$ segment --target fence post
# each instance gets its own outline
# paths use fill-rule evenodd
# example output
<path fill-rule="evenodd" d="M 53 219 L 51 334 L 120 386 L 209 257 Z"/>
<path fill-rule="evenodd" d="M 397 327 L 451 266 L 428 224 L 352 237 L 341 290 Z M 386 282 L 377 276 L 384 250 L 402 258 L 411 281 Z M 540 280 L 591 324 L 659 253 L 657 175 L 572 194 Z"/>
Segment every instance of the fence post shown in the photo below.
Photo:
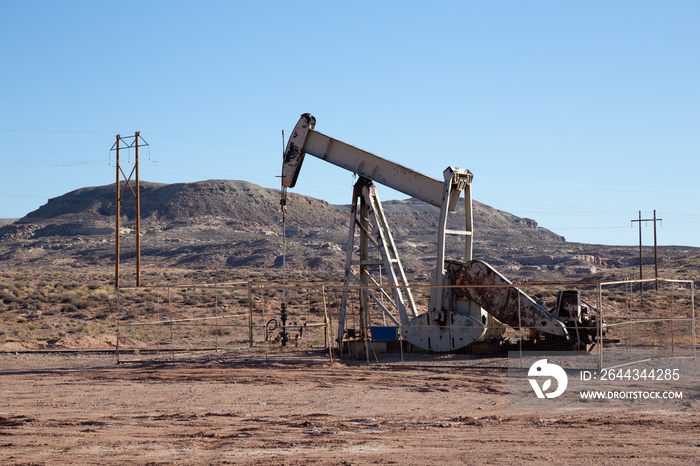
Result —
<path fill-rule="evenodd" d="M 167 291 L 168 301 L 169 315 L 170 323 L 169 321 L 170 326 L 171 354 L 171 360 L 175 359 L 174 358 L 174 322 L 172 310 L 171 289 L 168 285 Z"/>
<path fill-rule="evenodd" d="M 219 304 L 219 292 L 218 283 L 215 283 L 215 304 L 214 308 L 215 322 L 215 351 L 219 352 L 219 335 L 221 331 L 220 321 L 218 312 Z"/>
<path fill-rule="evenodd" d="M 116 350 L 116 364 L 120 364 L 119 353 L 119 340 L 120 335 L 119 318 L 117 321 L 117 327 Z M 117 286 L 115 290 L 116 311 L 121 311 L 120 298 L 121 295 L 120 290 Z M 120 318 L 122 317 L 124 316 L 120 316 Z"/>
<path fill-rule="evenodd" d="M 520 294 L 518 293 L 516 287 L 516 293 L 518 297 L 518 313 L 519 339 L 519 359 L 520 367 L 522 367 L 523 361 L 522 346 L 523 334 L 521 316 L 521 305 Z"/>
<path fill-rule="evenodd" d="M 248 281 L 248 290 L 249 312 L 249 346 L 251 349 L 254 345 L 253 324 L 253 296 L 252 285 L 250 281 Z"/>
<path fill-rule="evenodd" d="M 120 330 L 119 321 L 117 321 L 116 340 L 116 346 L 115 350 L 116 360 L 116 364 L 120 364 L 119 342 L 120 338 Z"/>
<path fill-rule="evenodd" d="M 632 325 L 629 323 L 632 322 L 632 300 L 629 298 L 632 293 L 632 285 L 629 281 L 625 283 L 625 303 L 627 306 L 627 356 L 631 361 L 632 357 Z"/>
<path fill-rule="evenodd" d="M 598 371 L 602 370 L 603 358 L 603 334 L 602 330 L 603 318 L 602 293 L 602 283 L 598 281 L 597 289 L 598 287 L 598 312 L 599 316 L 597 324 L 598 342 L 598 351 L 599 355 L 598 362 Z"/>
<path fill-rule="evenodd" d="M 691 280 L 691 313 L 692 311 L 691 326 L 692 330 L 691 334 L 691 338 L 693 350 L 693 356 L 696 357 L 697 350 L 696 345 L 697 345 L 696 338 L 696 328 L 695 305 L 695 282 Z"/>
<path fill-rule="evenodd" d="M 325 343 L 328 349 L 330 362 L 333 363 L 334 361 L 333 355 L 332 334 L 332 328 L 331 321 L 328 316 L 326 298 L 326 289 L 325 285 L 322 285 L 322 293 L 324 314 L 325 324 L 326 324 L 324 329 L 325 335 Z"/>
<path fill-rule="evenodd" d="M 675 341 L 674 334 L 675 307 L 674 305 L 675 299 L 675 287 L 671 285 L 671 300 L 670 304 L 671 314 L 671 353 L 673 356 L 674 352 Z M 656 284 L 658 292 L 658 279 Z"/>

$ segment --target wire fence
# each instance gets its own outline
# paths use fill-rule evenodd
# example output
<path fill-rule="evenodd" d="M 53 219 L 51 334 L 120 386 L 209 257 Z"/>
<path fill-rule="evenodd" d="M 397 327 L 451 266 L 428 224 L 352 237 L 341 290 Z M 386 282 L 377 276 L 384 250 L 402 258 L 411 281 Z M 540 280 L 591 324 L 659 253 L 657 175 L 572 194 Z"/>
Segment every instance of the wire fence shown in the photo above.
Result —
<path fill-rule="evenodd" d="M 273 360 L 295 361 L 304 359 L 304 352 L 311 358 L 315 357 L 313 353 L 326 354 L 326 358 L 330 358 L 328 350 L 332 347 L 330 320 L 325 312 L 324 304 L 325 288 L 312 283 L 296 283 L 286 289 L 286 318 L 280 315 L 283 287 L 278 284 L 269 285 L 255 282 L 221 284 L 160 286 L 144 288 L 119 288 L 116 307 L 121 316 L 117 329 L 116 357 L 118 363 L 155 360 L 168 361 L 187 359 L 198 353 L 219 353 L 247 362 L 269 362 Z"/>
<path fill-rule="evenodd" d="M 600 368 L 628 364 L 652 358 L 673 357 L 696 357 L 696 330 L 694 285 L 692 281 L 672 280 L 630 280 L 617 282 L 575 283 L 533 283 L 498 286 L 507 291 L 530 297 L 542 308 L 556 312 L 561 289 L 577 292 L 579 318 L 560 324 L 559 336 L 542 330 L 545 323 L 528 317 L 522 297 L 510 302 L 509 310 L 501 312 L 501 321 L 479 308 L 469 310 L 474 321 L 482 323 L 473 342 L 474 322 L 429 323 L 428 304 L 431 287 L 426 284 L 411 284 L 419 317 L 427 319 L 424 326 L 406 322 L 396 311 L 390 288 L 377 286 L 344 286 L 336 282 L 295 281 L 284 284 L 273 282 L 246 282 L 200 285 L 175 285 L 145 288 L 121 288 L 116 298 L 116 307 L 121 314 L 117 332 L 117 362 L 184 360 L 198 353 L 215 353 L 230 360 L 257 363 L 282 362 L 304 363 L 332 361 L 337 358 L 351 364 L 455 365 L 477 367 L 508 367 L 507 357 L 527 352 L 568 351 L 578 356 L 582 368 Z M 378 297 L 377 302 L 368 301 L 362 294 L 368 291 Z M 346 313 L 341 318 L 344 300 Z"/>
<path fill-rule="evenodd" d="M 610 304 L 606 317 L 606 324 L 608 343 L 603 345 L 603 363 L 607 367 L 632 363 L 654 358 L 675 357 L 695 357 L 697 347 L 694 285 L 693 281 L 671 280 L 633 280 L 631 281 L 604 282 L 599 285 L 600 300 Z"/>

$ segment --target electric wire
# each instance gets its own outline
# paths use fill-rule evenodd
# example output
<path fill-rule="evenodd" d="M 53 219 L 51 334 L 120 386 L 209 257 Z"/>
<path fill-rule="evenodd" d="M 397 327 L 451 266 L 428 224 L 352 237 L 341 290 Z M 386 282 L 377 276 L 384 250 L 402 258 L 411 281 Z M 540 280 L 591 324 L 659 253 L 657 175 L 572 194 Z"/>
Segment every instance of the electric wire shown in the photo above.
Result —
<path fill-rule="evenodd" d="M 275 176 L 259 172 L 237 170 L 229 172 L 230 169 L 220 168 L 204 168 L 200 165 L 178 162 L 158 160 L 152 158 L 149 145 L 149 160 L 152 164 L 150 171 L 155 171 L 162 174 L 179 175 L 185 174 L 192 179 L 197 176 L 215 176 L 219 178 L 239 178 L 243 177 L 247 180 L 254 180 L 271 184 Z M 543 214 L 555 214 L 560 216 L 619 219 L 630 212 L 618 210 L 592 209 L 565 207 L 547 204 L 515 203 L 511 200 L 503 201 L 488 199 L 487 202 L 492 205 L 496 204 L 501 205 L 505 202 L 510 205 L 509 210 L 526 209 L 528 215 Z M 92 159 L 65 159 L 60 160 L 0 160 L 0 167 L 6 168 L 76 167 L 104 165 L 104 161 Z M 333 192 L 341 193 L 346 191 L 336 183 L 317 181 L 305 181 L 306 191 L 310 193 L 318 193 L 323 196 Z M 696 224 L 700 222 L 700 216 L 686 213 L 663 213 L 666 217 L 674 223 L 689 224 Z M 560 230 L 607 229 L 620 229 L 629 227 L 614 225 L 589 225 L 585 226 L 564 226 L 558 227 L 548 226 L 547 229 Z M 108 166 L 113 166 L 111 156 L 108 160 Z"/>
<path fill-rule="evenodd" d="M 65 167 L 74 166 L 104 165 L 104 161 L 91 159 L 84 160 L 18 160 L 0 161 L 0 167 L 9 168 L 29 168 L 52 167 L 57 167 L 61 166 Z"/>
<path fill-rule="evenodd" d="M 619 230 L 631 227 L 620 225 L 603 225 L 601 220 L 608 219 L 619 221 L 630 213 L 626 210 L 596 209 L 548 204 L 538 204 L 513 202 L 512 198 L 501 200 L 488 198 L 480 201 L 495 205 L 521 216 L 535 217 L 541 215 L 555 215 L 559 217 L 596 219 L 595 224 L 556 226 L 545 226 L 548 230 L 557 231 L 588 230 Z M 149 144 L 148 151 L 149 172 L 180 177 L 184 176 L 190 180 L 196 180 L 200 177 L 214 177 L 218 179 L 242 179 L 269 186 L 275 186 L 274 175 L 257 171 L 232 169 L 214 164 L 192 164 L 160 159 L 152 156 Z M 235 154 L 250 157 L 277 158 L 273 150 L 266 146 L 238 144 L 207 139 L 149 133 L 149 140 L 153 136 L 162 144 Z M 483 175 L 479 178 L 512 182 L 603 189 L 691 194 L 700 193 L 695 187 L 678 186 L 671 188 L 645 185 L 633 186 L 573 182 L 564 180 L 545 180 L 519 176 L 509 177 Z M 89 168 L 104 165 L 104 160 L 85 159 L 30 160 L 0 160 L 0 168 L 35 169 L 59 167 Z M 346 190 L 343 184 L 313 180 L 305 180 L 299 192 L 323 199 L 336 194 L 344 194 Z M 668 231 L 680 231 L 683 226 L 700 224 L 700 215 L 664 211 L 664 216 L 669 224 L 662 227 Z M 0 133 L 13 134 L 67 134 L 106 135 L 112 133 L 103 131 L 16 130 L 0 129 Z M 41 197 L 13 193 L 2 197 Z M 114 166 L 110 154 L 106 165 Z M 127 157 L 131 159 L 130 148 L 124 148 L 127 152 Z"/>

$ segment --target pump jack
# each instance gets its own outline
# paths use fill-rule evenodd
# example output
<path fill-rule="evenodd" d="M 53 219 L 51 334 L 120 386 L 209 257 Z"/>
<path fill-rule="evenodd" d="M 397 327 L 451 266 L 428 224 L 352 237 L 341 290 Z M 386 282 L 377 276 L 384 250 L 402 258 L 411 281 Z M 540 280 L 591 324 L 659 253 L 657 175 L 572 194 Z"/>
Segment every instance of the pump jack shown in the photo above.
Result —
<path fill-rule="evenodd" d="M 282 186 L 289 189 L 295 186 L 306 153 L 352 172 L 359 177 L 354 187 L 338 332 L 338 341 L 342 345 L 348 301 L 348 288 L 355 283 L 360 286 L 360 332 L 367 330 L 369 299 L 373 300 L 382 311 L 401 331 L 403 338 L 419 348 L 439 352 L 459 349 L 485 337 L 488 327 L 507 324 L 515 328 L 526 327 L 559 341 L 591 344 L 596 334 L 596 322 L 588 316 L 578 294 L 577 299 L 566 301 L 576 308 L 570 312 L 558 307 L 551 313 L 518 288 L 485 262 L 473 259 L 472 172 L 451 166 L 444 170 L 442 182 L 323 134 L 315 130 L 316 119 L 308 113 L 302 115 L 291 134 L 285 149 L 282 172 Z M 432 275 L 428 311 L 419 315 L 400 257 L 375 187 L 376 182 L 440 208 L 437 242 L 437 261 Z M 463 260 L 449 260 L 445 259 L 445 239 L 447 234 L 463 236 L 465 240 Z M 448 215 L 454 212 L 462 192 L 465 198 L 465 221 L 463 229 L 453 230 L 447 228 Z M 390 296 L 370 274 L 370 267 L 382 265 L 392 291 Z M 369 253 L 370 243 L 380 252 L 381 261 L 372 260 Z M 356 234 L 359 230 L 359 261 L 353 260 Z M 353 265 L 359 265 L 359 273 L 353 272 Z M 392 306 L 398 314 L 398 318 L 389 310 Z M 568 327 L 576 327 L 575 334 L 569 332 Z M 388 308 L 382 297 L 389 303 Z"/>

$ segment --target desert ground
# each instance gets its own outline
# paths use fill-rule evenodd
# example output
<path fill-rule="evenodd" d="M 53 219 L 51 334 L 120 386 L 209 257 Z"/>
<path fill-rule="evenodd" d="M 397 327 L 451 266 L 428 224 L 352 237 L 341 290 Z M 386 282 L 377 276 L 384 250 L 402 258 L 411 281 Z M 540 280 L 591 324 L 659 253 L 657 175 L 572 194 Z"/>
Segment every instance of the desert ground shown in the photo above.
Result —
<path fill-rule="evenodd" d="M 235 351 L 222 349 L 205 353 L 183 353 L 164 360 L 144 354 L 125 354 L 118 365 L 115 350 L 117 323 L 156 319 L 155 290 L 140 289 L 122 297 L 118 308 L 103 276 L 38 276 L 16 272 L 3 274 L 0 346 L 0 464 L 16 465 L 37 464 L 484 464 L 698 464 L 700 456 L 700 388 L 696 379 L 684 379 L 683 401 L 672 405 L 617 408 L 596 401 L 578 409 L 550 409 L 515 408 L 508 405 L 508 374 L 505 368 L 372 363 L 345 359 L 332 362 L 322 348 L 299 355 L 293 347 L 247 358 L 235 352 L 247 348 L 247 327 Z M 249 308 L 232 290 L 179 289 L 190 316 L 203 315 L 213 299 L 236 310 Z M 261 302 L 268 305 L 266 321 L 279 304 L 269 292 Z M 698 361 L 685 359 L 694 369 L 682 372 L 698 374 Z M 621 301 L 611 292 L 610 303 Z M 238 339 L 236 332 L 221 337 Z"/>
<path fill-rule="evenodd" d="M 541 411 L 508 408 L 506 372 L 500 369 L 377 366 L 324 360 L 246 365 L 219 353 L 193 359 L 168 362 L 145 361 L 116 364 L 114 353 L 76 352 L 0 352 L 0 464 L 453 464 L 698 464 L 700 453 L 700 400 L 695 389 L 676 409 L 607 409 L 604 404 L 585 409 Z"/>

